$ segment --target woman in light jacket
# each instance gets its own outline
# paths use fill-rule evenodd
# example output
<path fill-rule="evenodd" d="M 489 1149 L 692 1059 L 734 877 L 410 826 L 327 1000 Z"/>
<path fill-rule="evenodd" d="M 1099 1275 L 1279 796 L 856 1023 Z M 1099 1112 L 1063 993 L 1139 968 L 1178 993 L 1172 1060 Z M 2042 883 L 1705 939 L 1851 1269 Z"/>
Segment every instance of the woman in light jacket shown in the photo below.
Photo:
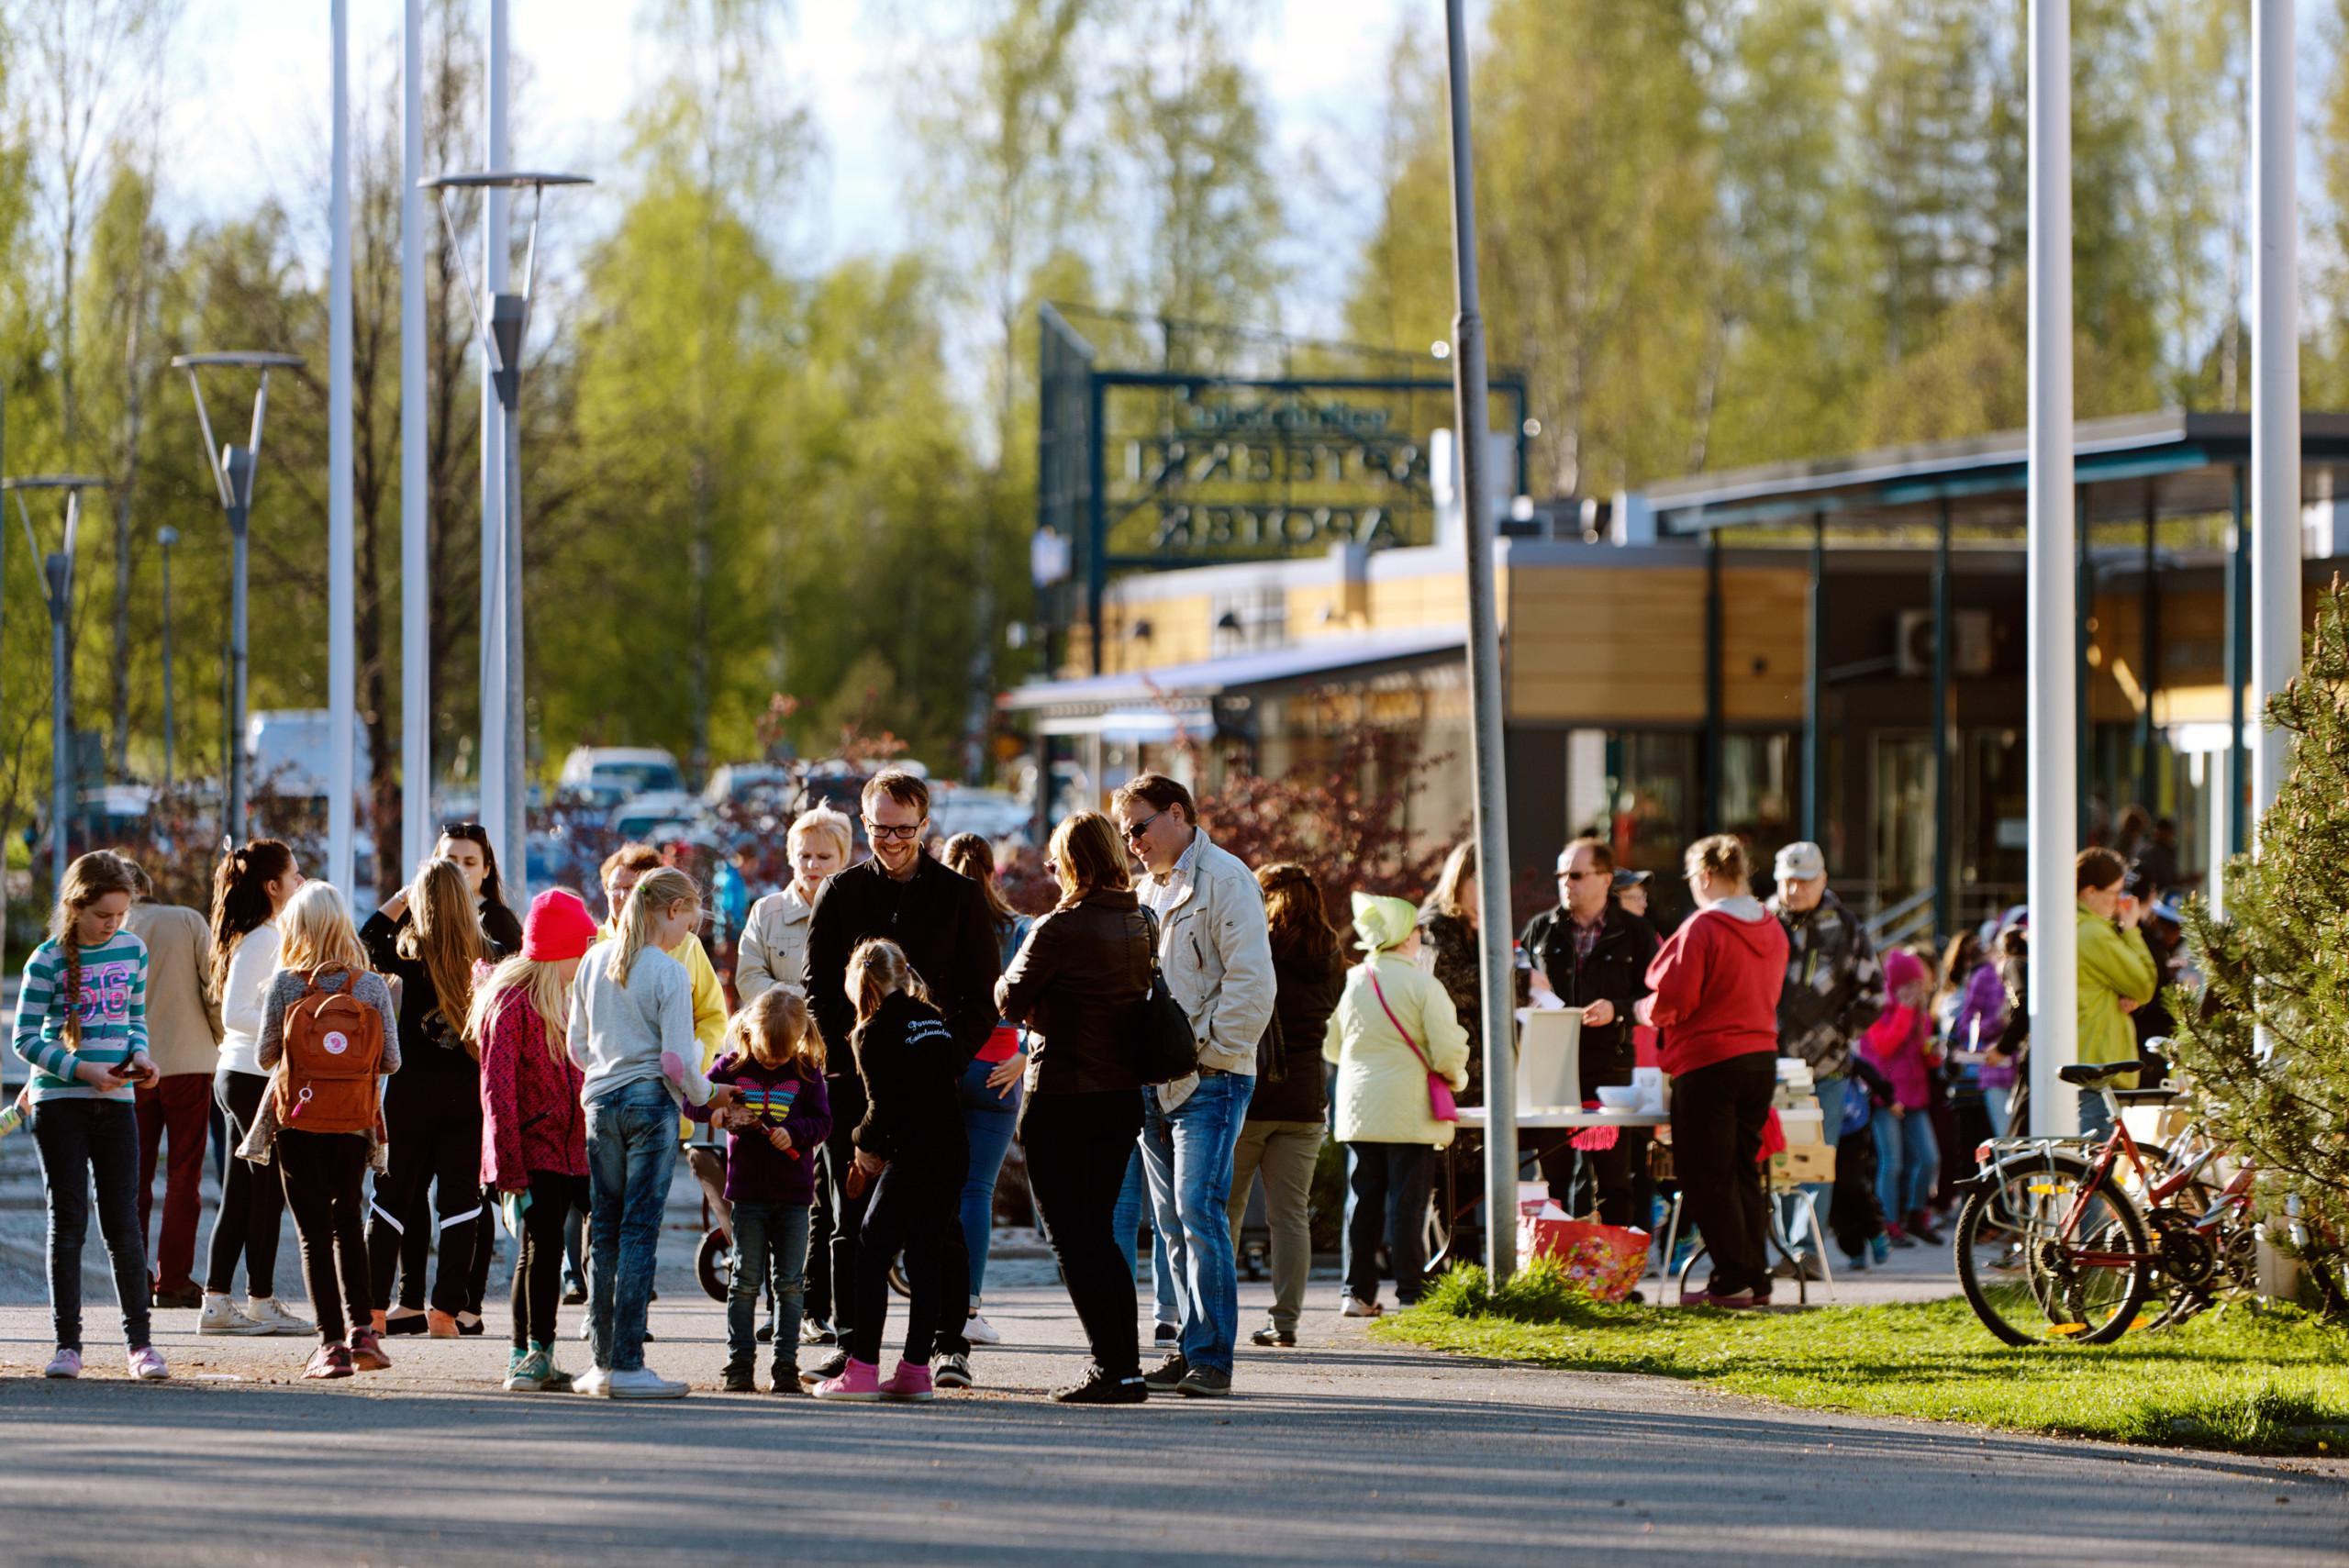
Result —
<path fill-rule="evenodd" d="M 1430 1197 L 1433 1151 L 1450 1144 L 1455 1127 L 1433 1117 L 1428 1074 L 1440 1073 L 1456 1094 L 1467 1086 L 1468 1040 L 1443 985 L 1417 965 L 1417 910 L 1405 899 L 1353 894 L 1353 925 L 1367 958 L 1347 974 L 1344 990 L 1325 1030 L 1323 1056 L 1338 1065 L 1333 1095 L 1336 1138 L 1347 1148 L 1346 1316 L 1366 1317 L 1379 1314 L 1376 1251 L 1383 1240 L 1388 1245 L 1399 1304 L 1411 1305 L 1420 1293 L 1424 1265 L 1422 1218 Z"/>
<path fill-rule="evenodd" d="M 825 879 L 849 865 L 852 851 L 852 827 L 847 816 L 829 806 L 820 806 L 800 813 L 793 821 L 786 837 L 794 880 L 783 891 L 762 897 L 750 909 L 738 953 L 734 982 L 743 1007 L 777 984 L 804 990 L 805 958 L 813 903 Z"/>

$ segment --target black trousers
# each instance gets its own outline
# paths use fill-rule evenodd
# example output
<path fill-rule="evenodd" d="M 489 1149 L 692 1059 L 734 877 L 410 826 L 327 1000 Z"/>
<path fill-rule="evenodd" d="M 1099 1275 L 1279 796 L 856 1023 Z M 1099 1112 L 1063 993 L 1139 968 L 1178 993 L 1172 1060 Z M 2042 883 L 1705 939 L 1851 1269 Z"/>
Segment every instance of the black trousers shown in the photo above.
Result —
<path fill-rule="evenodd" d="M 1713 1268 L 1709 1290 L 1725 1295 L 1745 1290 L 1766 1296 L 1771 1288 L 1768 1205 L 1759 1157 L 1776 1074 L 1776 1051 L 1765 1051 L 1732 1057 L 1676 1076 L 1673 1084 L 1672 1115 L 1674 1158 L 1686 1213 L 1702 1235 Z"/>
<path fill-rule="evenodd" d="M 304 1275 L 317 1315 L 321 1344 L 341 1343 L 347 1337 L 346 1309 L 362 1321 L 370 1299 L 369 1260 L 362 1218 L 362 1184 L 370 1151 L 367 1137 L 350 1133 L 309 1133 L 281 1129 L 274 1143 L 275 1160 L 282 1167 L 287 1201 L 293 1211 L 301 1251 Z"/>
<path fill-rule="evenodd" d="M 1540 1151 L 1539 1166 L 1551 1195 L 1569 1215 L 1581 1216 L 1595 1208 L 1602 1224 L 1646 1229 L 1652 1217 L 1653 1186 L 1646 1177 L 1649 1134 L 1645 1129 L 1620 1129 L 1613 1148 L 1582 1152 L 1573 1149 L 1570 1138 L 1563 1138 Z M 1628 1051 L 1582 1061 L 1580 1090 L 1586 1103 L 1595 1099 L 1600 1086 L 1628 1086 L 1633 1081 L 1636 1055 Z"/>
<path fill-rule="evenodd" d="M 428 1084 L 417 1095 L 399 1095 L 395 1075 L 385 1096 L 384 1114 L 389 1139 L 389 1167 L 377 1182 L 367 1240 L 376 1309 L 392 1306 L 394 1268 L 399 1267 L 399 1304 L 411 1311 L 426 1306 L 424 1257 L 437 1229 L 438 1262 L 432 1274 L 430 1306 L 446 1313 L 479 1309 L 482 1286 L 475 1284 L 476 1273 L 485 1280 L 487 1258 L 475 1259 L 484 1211 L 480 1168 L 483 1123 L 477 1090 L 460 1095 L 453 1084 Z M 437 1187 L 437 1203 L 427 1191 Z"/>
<path fill-rule="evenodd" d="M 835 1320 L 831 1270 L 834 1227 L 832 1182 L 830 1178 L 831 1152 L 829 1144 L 813 1151 L 815 1190 L 810 1217 L 808 1251 L 804 1277 L 806 1318 L 829 1324 Z"/>
<path fill-rule="evenodd" d="M 952 1158 L 951 1149 L 933 1161 L 892 1162 L 868 1189 L 856 1255 L 856 1312 L 854 1328 L 848 1340 L 851 1357 L 877 1365 L 891 1292 L 887 1277 L 890 1265 L 902 1251 L 909 1290 L 903 1360 L 926 1368 L 937 1345 L 938 1329 L 949 1307 L 967 1311 L 967 1282 L 961 1296 L 949 1299 L 941 1260 L 948 1224 L 959 1222 L 959 1201 L 968 1157 Z"/>
<path fill-rule="evenodd" d="M 1429 1145 L 1358 1141 L 1345 1144 L 1349 1189 L 1347 1207 L 1348 1292 L 1356 1298 L 1370 1303 L 1378 1297 L 1379 1272 L 1376 1254 L 1382 1240 L 1387 1249 L 1398 1302 L 1408 1306 L 1417 1301 L 1423 1286 L 1425 1268 L 1424 1221 L 1434 1164 L 1434 1151 Z"/>
<path fill-rule="evenodd" d="M 552 1345 L 557 1340 L 557 1323 L 568 1216 L 575 1209 L 584 1214 L 589 1207 L 591 1196 L 587 1177 L 532 1171 L 529 1177 L 529 1206 L 524 1213 L 511 1291 L 512 1346 L 517 1351 L 528 1350 L 532 1343 Z"/>
<path fill-rule="evenodd" d="M 82 1262 L 90 1215 L 90 1193 L 95 1185 L 100 1231 L 108 1256 L 123 1321 L 126 1348 L 135 1350 L 150 1344 L 150 1308 L 143 1236 L 138 1222 L 138 1129 L 135 1105 L 95 1098 L 61 1097 L 40 1102 L 33 1107 L 30 1129 L 41 1168 L 47 1213 L 47 1263 L 57 1346 L 79 1351 L 82 1347 Z"/>
<path fill-rule="evenodd" d="M 259 1165 L 233 1156 L 228 1157 L 220 1203 L 207 1250 L 206 1290 L 224 1296 L 232 1289 L 239 1256 L 245 1262 L 249 1296 L 266 1299 L 274 1296 L 274 1275 L 286 1197 L 277 1164 Z M 223 1069 L 215 1076 L 215 1099 L 224 1118 L 226 1145 L 232 1151 L 251 1129 L 271 1080 L 267 1075 Z"/>
<path fill-rule="evenodd" d="M 1114 1209 L 1142 1120 L 1141 1098 L 1131 1090 L 1092 1094 L 1030 1094 L 1022 1106 L 1019 1132 L 1026 1156 L 1030 1187 L 1085 1335 L 1093 1362 L 1107 1377 L 1130 1378 L 1140 1372 L 1134 1275 L 1115 1234 Z"/>
<path fill-rule="evenodd" d="M 855 1157 L 852 1133 L 867 1107 L 861 1079 L 851 1073 L 827 1076 L 827 1088 L 833 1118 L 818 1175 L 820 1188 L 818 1207 L 829 1207 L 831 1218 L 828 1270 L 834 1325 L 844 1345 L 849 1340 L 857 1313 L 857 1262 L 863 1219 L 873 1189 L 868 1186 L 861 1196 L 850 1196 L 845 1180 Z"/>

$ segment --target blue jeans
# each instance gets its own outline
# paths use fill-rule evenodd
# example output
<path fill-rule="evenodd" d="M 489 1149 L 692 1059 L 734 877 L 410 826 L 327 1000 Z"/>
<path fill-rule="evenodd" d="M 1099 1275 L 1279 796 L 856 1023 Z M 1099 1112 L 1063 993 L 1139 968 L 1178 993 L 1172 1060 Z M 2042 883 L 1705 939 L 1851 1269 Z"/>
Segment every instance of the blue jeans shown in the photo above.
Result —
<path fill-rule="evenodd" d="M 660 1229 L 678 1152 L 677 1108 L 663 1083 L 656 1079 L 630 1083 L 586 1104 L 586 1140 L 592 1188 L 589 1308 L 594 1364 L 608 1371 L 634 1371 L 642 1368 L 647 1311 L 655 1274 Z"/>
<path fill-rule="evenodd" d="M 1980 1090 L 1992 1137 L 1998 1139 L 2006 1137 L 2011 1097 L 2011 1089 L 2005 1085 L 1983 1085 Z"/>
<path fill-rule="evenodd" d="M 1143 1173 L 1142 1156 L 1138 1142 L 1130 1157 L 1113 1212 L 1113 1224 L 1130 1276 L 1138 1267 L 1138 1237 L 1147 1186 Z M 1154 1323 L 1171 1326 L 1177 1324 L 1178 1311 L 1163 1235 L 1152 1222 L 1152 1257 L 1154 1296 Z"/>
<path fill-rule="evenodd" d="M 1929 1113 L 1922 1109 L 1909 1110 L 1896 1118 L 1888 1108 L 1878 1106 L 1873 1114 L 1872 1128 L 1877 1150 L 1876 1190 L 1887 1224 L 1906 1227 L 1909 1216 L 1921 1207 L 1931 1192 L 1940 1156 Z"/>
<path fill-rule="evenodd" d="M 810 1210 L 807 1204 L 784 1205 L 738 1201 L 730 1206 L 733 1239 L 732 1273 L 727 1305 L 728 1372 L 750 1373 L 755 1363 L 758 1296 L 771 1281 L 774 1305 L 774 1358 L 778 1368 L 796 1364 L 804 1299 Z"/>
<path fill-rule="evenodd" d="M 981 1298 L 991 1240 L 995 1195 L 999 1173 L 1013 1136 L 1023 1089 L 1015 1084 L 1007 1097 L 986 1086 L 986 1079 L 997 1064 L 974 1060 L 965 1070 L 959 1086 L 964 1129 L 970 1151 L 969 1165 L 960 1197 L 960 1222 L 968 1253 L 970 1309 L 975 1310 Z"/>
<path fill-rule="evenodd" d="M 1156 1090 L 1143 1089 L 1145 1110 L 1141 1149 L 1157 1227 L 1166 1244 L 1185 1359 L 1193 1365 L 1230 1373 L 1238 1326 L 1237 1272 L 1227 1212 L 1236 1145 L 1254 1084 L 1253 1075 L 1219 1073 L 1200 1078 L 1191 1095 L 1171 1112 L 1161 1109 Z"/>
<path fill-rule="evenodd" d="M 2110 1137 L 2112 1129 L 2112 1118 L 2104 1100 L 2101 1090 L 2083 1088 L 2077 1091 L 2078 1125 L 2081 1135 L 2101 1140 Z"/>

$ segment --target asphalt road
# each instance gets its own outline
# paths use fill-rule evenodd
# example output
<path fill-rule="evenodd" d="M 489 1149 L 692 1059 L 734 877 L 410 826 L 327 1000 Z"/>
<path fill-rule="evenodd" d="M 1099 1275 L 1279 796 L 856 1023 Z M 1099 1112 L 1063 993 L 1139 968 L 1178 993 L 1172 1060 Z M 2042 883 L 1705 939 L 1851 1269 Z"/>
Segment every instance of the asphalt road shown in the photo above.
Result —
<path fill-rule="evenodd" d="M 1318 1281 L 1300 1350 L 1243 1352 L 1235 1397 L 1097 1411 L 1057 1408 L 1039 1394 L 1078 1370 L 1073 1320 L 1059 1292 L 1030 1264 L 1024 1283 L 991 1287 L 989 1315 L 1010 1342 L 980 1355 L 982 1388 L 921 1407 L 843 1407 L 711 1392 L 722 1355 L 721 1313 L 666 1270 L 651 1362 L 697 1385 L 682 1402 L 638 1406 L 495 1392 L 496 1341 L 393 1341 L 393 1371 L 323 1386 L 297 1381 L 304 1340 L 196 1339 L 186 1312 L 161 1318 L 172 1384 L 134 1385 L 120 1373 L 110 1303 L 89 1318 L 94 1371 L 76 1385 L 38 1379 L 50 1338 L 43 1307 L 0 1306 L 0 1561 L 14 1563 L 1157 1563 L 2013 1562 L 2047 1557 L 2154 1563 L 2339 1564 L 2349 1561 L 2349 1465 L 2263 1462 L 2097 1446 L 1786 1410 L 1660 1380 L 1499 1368 L 1373 1342 L 1328 1310 L 1333 1292 Z"/>

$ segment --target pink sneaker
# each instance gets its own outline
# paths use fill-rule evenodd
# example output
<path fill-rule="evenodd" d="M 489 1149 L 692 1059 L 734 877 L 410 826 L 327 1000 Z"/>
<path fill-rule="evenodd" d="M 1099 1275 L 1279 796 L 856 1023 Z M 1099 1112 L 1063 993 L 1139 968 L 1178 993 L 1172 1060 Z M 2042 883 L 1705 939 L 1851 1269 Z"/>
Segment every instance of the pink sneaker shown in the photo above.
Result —
<path fill-rule="evenodd" d="M 893 1376 L 879 1385 L 882 1396 L 892 1401 L 928 1401 L 934 1397 L 934 1385 L 930 1371 L 925 1366 L 900 1359 Z"/>
<path fill-rule="evenodd" d="M 811 1391 L 816 1398 L 849 1402 L 879 1402 L 885 1396 L 879 1381 L 877 1364 L 849 1359 L 838 1375 L 818 1382 Z"/>
<path fill-rule="evenodd" d="M 60 1347 L 45 1369 L 43 1376 L 53 1379 L 66 1379 L 78 1378 L 83 1369 L 83 1359 L 80 1351 Z"/>
<path fill-rule="evenodd" d="M 160 1352 L 151 1346 L 142 1346 L 128 1351 L 127 1359 L 128 1370 L 134 1378 L 143 1380 L 163 1380 L 169 1376 L 165 1362 Z"/>

